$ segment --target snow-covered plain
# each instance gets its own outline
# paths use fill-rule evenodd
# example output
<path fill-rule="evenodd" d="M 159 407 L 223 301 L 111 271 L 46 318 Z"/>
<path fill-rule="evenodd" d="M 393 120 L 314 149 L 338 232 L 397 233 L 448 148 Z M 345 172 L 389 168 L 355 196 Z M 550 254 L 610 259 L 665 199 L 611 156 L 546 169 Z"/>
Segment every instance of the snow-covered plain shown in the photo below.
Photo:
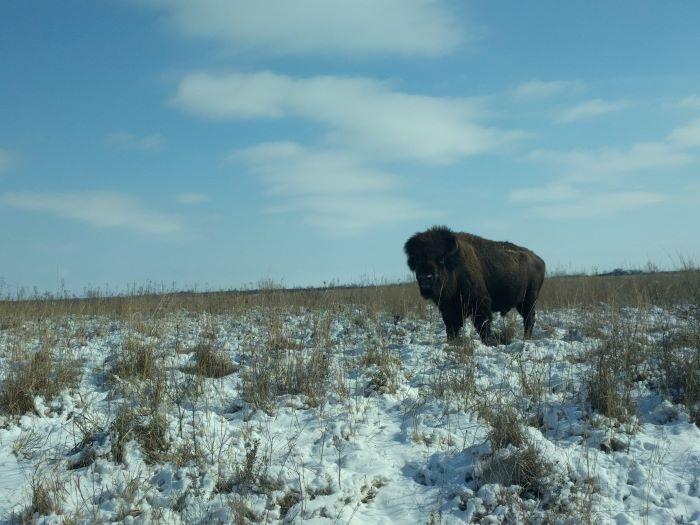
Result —
<path fill-rule="evenodd" d="M 46 343 L 47 330 L 61 359 L 77 359 L 84 370 L 79 387 L 66 390 L 52 400 L 34 399 L 35 411 L 0 419 L 0 514 L 3 520 L 48 523 L 243 523 L 247 521 L 326 524 L 401 523 L 700 523 L 700 432 L 682 404 L 674 404 L 659 386 L 653 362 L 645 364 L 630 393 L 634 409 L 627 417 L 610 418 L 591 408 L 587 391 L 600 339 L 587 335 L 587 313 L 568 309 L 539 314 L 534 340 L 490 347 L 476 341 L 472 328 L 466 328 L 462 344 L 447 345 L 441 320 L 433 309 L 426 318 L 400 318 L 345 306 L 325 312 L 259 309 L 219 316 L 182 312 L 136 324 L 104 318 L 69 318 L 25 324 L 19 329 L 0 331 L 0 352 L 7 375 L 10 350 L 20 344 L 34 352 Z M 679 330 L 691 323 L 681 311 L 628 309 L 625 321 L 642 327 L 646 342 L 652 349 L 669 330 Z M 155 350 L 157 374 L 151 378 L 115 377 L 113 370 L 127 339 Z M 132 407 L 142 422 L 157 415 L 166 423 L 156 452 L 146 451 L 136 429 L 118 437 L 115 420 L 122 406 Z M 230 357 L 237 370 L 219 379 L 192 374 L 195 346 L 205 344 Z M 494 447 L 492 422 L 506 412 L 517 414 L 524 442 Z M 520 486 L 507 483 L 516 478 L 508 465 L 525 450 L 540 468 Z M 35 499 L 37 486 L 47 495 L 52 513 L 40 516 Z"/>

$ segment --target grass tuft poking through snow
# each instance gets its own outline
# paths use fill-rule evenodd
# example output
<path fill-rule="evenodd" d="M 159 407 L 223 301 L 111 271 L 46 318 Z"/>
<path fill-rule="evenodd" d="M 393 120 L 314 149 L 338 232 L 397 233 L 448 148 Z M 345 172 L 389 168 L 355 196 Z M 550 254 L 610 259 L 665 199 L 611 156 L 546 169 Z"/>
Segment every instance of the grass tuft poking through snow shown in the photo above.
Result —
<path fill-rule="evenodd" d="M 10 414 L 18 415 L 35 409 L 35 398 L 38 396 L 50 401 L 63 390 L 77 386 L 83 373 L 82 364 L 66 355 L 54 355 L 49 348 L 42 348 L 34 352 L 26 349 L 19 345 L 12 345 L 10 357 L 4 362 L 4 378 L 0 386 L 0 409 Z"/>
<path fill-rule="evenodd" d="M 521 447 L 525 442 L 525 438 L 522 431 L 521 424 L 521 419 L 512 407 L 500 407 L 494 410 L 487 410 L 486 419 L 492 427 L 489 433 L 488 438 L 494 450 L 501 449 L 511 445 L 515 447 Z"/>
<path fill-rule="evenodd" d="M 495 451 L 481 466 L 478 478 L 484 484 L 497 484 L 507 487 L 516 485 L 520 487 L 524 496 L 538 498 L 543 496 L 549 489 L 547 479 L 551 472 L 551 467 L 532 444 L 519 447 L 512 446 Z"/>
<path fill-rule="evenodd" d="M 493 322 L 503 332 L 496 345 L 486 347 L 468 325 L 459 341 L 447 343 L 440 314 L 432 307 L 412 305 L 399 288 L 387 288 L 373 304 L 363 292 L 350 290 L 302 295 L 272 289 L 234 299 L 216 295 L 189 303 L 193 309 L 183 309 L 145 297 L 118 302 L 119 310 L 4 320 L 0 332 L 0 412 L 0 519 L 17 523 L 445 523 L 691 523 L 700 521 L 700 432 L 697 426 L 700 409 L 700 313 L 694 303 L 681 300 L 654 307 L 647 299 L 668 296 L 668 287 L 647 288 L 639 304 L 599 303 L 610 283 L 601 281 L 578 306 L 563 302 L 539 311 L 533 339 L 523 342 L 519 317 L 511 315 Z M 47 309 L 69 308 L 51 303 Z"/>
<path fill-rule="evenodd" d="M 633 398 L 633 389 L 640 378 L 647 358 L 646 336 L 642 323 L 635 319 L 620 320 L 618 311 L 613 313 L 605 330 L 599 330 L 600 344 L 592 356 L 593 365 L 587 384 L 589 400 L 592 409 L 606 416 L 624 422 L 635 416 L 635 404 Z"/>
<path fill-rule="evenodd" d="M 183 372 L 195 374 L 211 378 L 219 378 L 227 376 L 237 371 L 238 368 L 227 353 L 215 350 L 211 344 L 198 344 L 194 350 L 195 364 L 181 368 Z"/>
<path fill-rule="evenodd" d="M 157 361 L 156 349 L 153 344 L 142 341 L 137 335 L 130 333 L 124 341 L 119 352 L 118 352 L 111 371 L 112 375 L 124 380 L 138 379 L 145 380 L 153 378 L 158 369 L 156 361 Z"/>
<path fill-rule="evenodd" d="M 663 384 L 667 394 L 674 402 L 684 404 L 689 413 L 697 425 L 700 425 L 700 318 L 694 322 L 691 330 L 677 331 L 665 334 L 662 338 L 660 364 L 663 375 Z"/>

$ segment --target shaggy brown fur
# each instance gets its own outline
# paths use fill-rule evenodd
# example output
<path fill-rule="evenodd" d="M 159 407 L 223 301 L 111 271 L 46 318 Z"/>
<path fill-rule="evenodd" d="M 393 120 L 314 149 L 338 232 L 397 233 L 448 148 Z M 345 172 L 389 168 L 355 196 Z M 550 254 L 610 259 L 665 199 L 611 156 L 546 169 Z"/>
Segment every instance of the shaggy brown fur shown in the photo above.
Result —
<path fill-rule="evenodd" d="M 466 317 L 470 316 L 483 342 L 491 342 L 491 321 L 493 312 L 500 312 L 503 316 L 514 307 L 523 317 L 525 339 L 531 337 L 535 316 L 535 304 L 545 276 L 545 263 L 541 258 L 528 249 L 506 242 L 491 241 L 469 233 L 453 232 L 442 225 L 414 235 L 405 243 L 404 250 L 408 258 L 408 266 L 415 274 L 423 297 L 435 302 L 441 312 L 449 339 L 457 337 Z"/>

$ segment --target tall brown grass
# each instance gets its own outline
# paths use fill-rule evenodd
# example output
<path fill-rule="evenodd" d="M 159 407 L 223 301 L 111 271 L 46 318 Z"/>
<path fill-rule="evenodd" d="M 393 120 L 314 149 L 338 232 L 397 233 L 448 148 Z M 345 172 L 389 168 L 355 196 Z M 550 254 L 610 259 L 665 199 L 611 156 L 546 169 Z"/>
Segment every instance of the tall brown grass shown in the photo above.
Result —
<path fill-rule="evenodd" d="M 42 318 L 54 318 L 68 315 L 83 316 L 106 316 L 117 319 L 135 320 L 141 316 L 160 317 L 176 311 L 185 310 L 195 313 L 223 314 L 258 308 L 297 308 L 331 310 L 339 308 L 343 305 L 355 305 L 367 307 L 376 311 L 390 312 L 399 315 L 422 314 L 426 303 L 421 299 L 416 286 L 408 283 L 303 289 L 269 289 L 250 291 L 184 292 L 145 293 L 114 296 L 94 296 L 82 298 L 67 298 L 39 297 L 27 299 L 0 299 L 0 329 L 11 327 L 20 321 Z"/>
<path fill-rule="evenodd" d="M 677 271 L 646 273 L 631 275 L 591 276 L 562 276 L 550 277 L 545 280 L 538 303 L 541 308 L 550 309 L 563 307 L 590 306 L 602 303 L 613 304 L 617 306 L 631 306 L 636 307 L 653 305 L 662 306 L 674 305 L 679 303 L 700 304 L 700 271 L 695 269 Z"/>
<path fill-rule="evenodd" d="M 356 305 L 377 312 L 384 312 L 400 316 L 423 316 L 429 304 L 420 297 L 416 284 L 411 281 L 393 284 L 363 285 L 300 289 L 269 288 L 257 290 L 206 292 L 162 292 L 148 291 L 116 296 L 102 296 L 95 292 L 84 298 L 56 298 L 45 296 L 27 299 L 0 299 L 0 329 L 11 327 L 24 321 L 73 315 L 78 316 L 107 316 L 112 318 L 134 320 L 142 316 L 160 317 L 176 311 L 185 310 L 192 312 L 218 314 L 238 312 L 258 307 L 319 309 L 327 311 L 346 305 Z M 608 276 L 554 276 L 546 278 L 538 303 L 539 309 L 552 309 L 564 307 L 589 306 L 605 303 L 621 306 L 668 305 L 681 303 L 700 304 L 700 270 L 689 269 L 680 271 Z"/>

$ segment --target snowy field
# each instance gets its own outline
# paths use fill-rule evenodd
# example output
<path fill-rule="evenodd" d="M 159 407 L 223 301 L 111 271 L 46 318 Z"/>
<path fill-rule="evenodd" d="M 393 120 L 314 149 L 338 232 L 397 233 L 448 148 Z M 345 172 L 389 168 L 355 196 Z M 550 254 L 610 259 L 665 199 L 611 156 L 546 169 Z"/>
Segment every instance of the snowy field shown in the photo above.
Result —
<path fill-rule="evenodd" d="M 328 311 L 258 309 L 218 316 L 182 312 L 161 318 L 125 321 L 92 317 L 29 322 L 0 330 L 0 353 L 4 378 L 0 424 L 0 515 L 5 523 L 313 523 L 317 524 L 540 523 L 700 523 L 700 432 L 696 425 L 699 382 L 697 313 L 685 308 L 586 312 L 562 309 L 539 314 L 533 341 L 522 342 L 519 316 L 495 321 L 507 344 L 484 347 L 469 326 L 459 344 L 447 345 L 441 320 L 433 308 L 424 318 L 405 318 L 337 305 Z"/>

